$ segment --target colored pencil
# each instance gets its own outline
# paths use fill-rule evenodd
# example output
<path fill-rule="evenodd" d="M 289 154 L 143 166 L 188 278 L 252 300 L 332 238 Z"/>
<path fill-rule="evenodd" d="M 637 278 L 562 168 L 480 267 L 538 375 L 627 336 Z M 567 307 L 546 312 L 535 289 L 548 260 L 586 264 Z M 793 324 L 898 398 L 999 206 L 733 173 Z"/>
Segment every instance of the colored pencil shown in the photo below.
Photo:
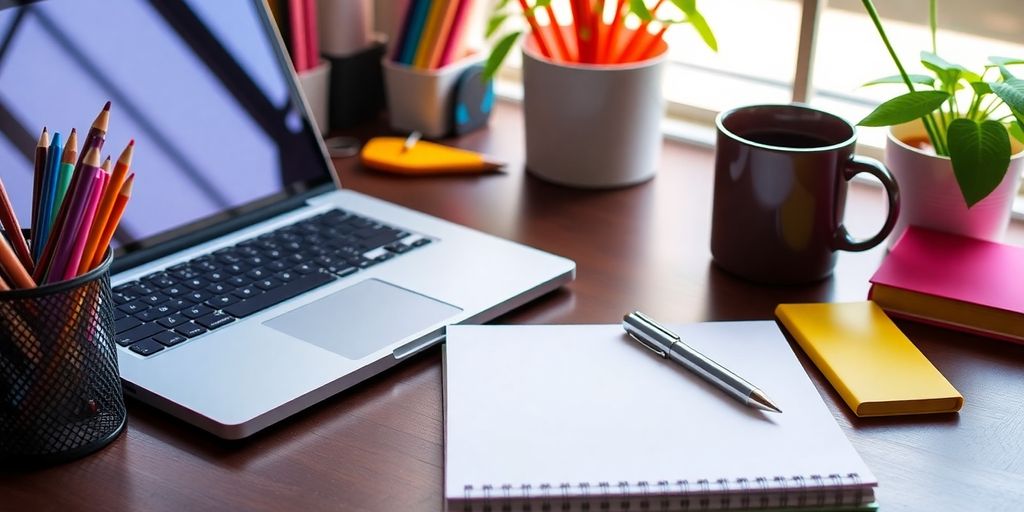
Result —
<path fill-rule="evenodd" d="M 632 61 L 625 58 L 626 54 L 633 55 L 638 55 L 639 51 L 636 47 L 641 45 L 646 36 L 649 36 L 648 28 L 651 22 L 650 19 L 642 22 L 640 26 L 635 30 L 623 49 L 619 55 L 613 61 L 623 63 Z M 665 0 L 658 0 L 650 12 L 655 15 Z"/>
<path fill-rule="evenodd" d="M 40 216 L 43 238 L 44 240 L 52 228 L 52 225 L 56 216 L 54 205 L 56 198 L 58 186 L 58 179 L 61 154 L 63 147 L 60 132 L 54 132 L 47 154 L 46 166 L 43 179 L 41 204 L 42 210 Z"/>
<path fill-rule="evenodd" d="M 440 25 L 442 21 L 448 0 L 432 0 L 432 1 L 420 40 L 413 59 L 413 66 L 417 68 L 424 69 L 428 68 L 432 50 L 437 41 L 441 29 Z"/>
<path fill-rule="evenodd" d="M 78 154 L 77 147 L 77 130 L 73 128 L 65 144 L 61 160 L 60 169 L 58 177 L 58 184 L 56 200 L 56 207 L 59 214 L 59 209 L 63 202 L 70 184 Z"/>
<path fill-rule="evenodd" d="M 68 198 L 65 202 L 68 206 L 66 210 L 66 220 L 60 229 L 54 232 L 49 240 L 56 240 L 52 258 L 44 271 L 42 281 L 48 283 L 56 282 L 61 280 L 68 265 L 77 235 L 91 196 L 93 187 L 96 183 L 98 174 L 103 172 L 99 165 L 99 151 L 94 147 L 89 150 L 80 170 L 76 172 L 76 176 Z"/>
<path fill-rule="evenodd" d="M 403 12 L 401 24 L 397 28 L 396 35 L 396 39 L 391 50 L 391 60 L 394 62 L 400 62 L 403 51 L 412 20 L 417 0 L 408 0 L 405 4 Z"/>
<path fill-rule="evenodd" d="M 36 283 L 29 274 L 27 270 L 21 264 L 17 256 L 7 241 L 6 237 L 0 236 L 0 268 L 2 268 L 4 276 L 10 280 L 10 286 L 17 288 L 34 288 Z"/>
<path fill-rule="evenodd" d="M 602 63 L 613 63 L 613 57 L 617 48 L 616 45 L 619 33 L 623 25 L 623 11 L 627 0 L 618 0 L 613 15 L 612 21 L 609 27 L 608 34 L 604 42 L 604 47 L 602 53 Z"/>
<path fill-rule="evenodd" d="M 545 8 L 549 18 L 557 49 L 561 56 L 561 59 L 565 61 L 570 62 L 577 60 L 578 56 L 573 55 L 569 48 L 563 33 L 562 28 L 558 21 L 554 11 L 549 3 Z"/>
<path fill-rule="evenodd" d="M 80 187 L 79 183 L 83 177 L 82 166 L 87 155 L 94 149 L 98 152 L 102 150 L 109 125 L 111 102 L 107 101 L 103 108 L 94 121 L 85 139 L 72 176 L 68 195 Z M 36 265 L 33 275 L 36 281 L 42 281 L 50 267 L 58 241 L 59 236 L 49 236 L 44 242 L 43 248 L 36 260 Z M 67 218 L 67 214 L 71 201 L 66 197 L 62 203 L 52 229 L 54 233 L 61 233 Z"/>
<path fill-rule="evenodd" d="M 312 69 L 318 67 L 320 62 L 320 57 L 318 21 L 318 14 L 316 0 L 304 0 L 305 14 L 304 20 L 306 24 L 306 29 L 307 69 Z"/>
<path fill-rule="evenodd" d="M 108 184 L 105 189 L 98 209 L 89 232 L 88 238 L 78 270 L 78 274 L 83 274 L 91 269 L 97 251 L 103 252 L 105 248 L 101 248 L 101 238 L 116 200 L 130 168 L 134 150 L 134 140 L 131 140 L 119 157 Z"/>
<path fill-rule="evenodd" d="M 2 276 L 0 276 L 0 292 L 9 291 L 10 287 L 7 285 Z"/>
<path fill-rule="evenodd" d="M 431 4 L 431 0 L 415 0 L 413 6 L 415 10 L 411 13 L 412 17 L 399 62 L 406 65 L 412 65 L 415 58 L 416 51 L 419 45 L 429 12 Z"/>
<path fill-rule="evenodd" d="M 460 4 L 460 0 L 445 0 L 445 9 L 443 15 L 439 32 L 433 43 L 427 66 L 428 69 L 439 69 L 449 36 L 454 28 L 455 18 Z"/>
<path fill-rule="evenodd" d="M 518 0 L 524 12 L 524 14 L 531 28 L 532 33 L 537 45 L 538 49 L 545 58 L 552 58 L 552 54 L 550 48 L 544 39 L 542 31 L 538 22 L 530 7 L 525 0 Z"/>
<path fill-rule="evenodd" d="M 94 219 L 102 196 L 111 176 L 105 169 L 95 176 L 95 180 L 91 187 L 86 207 L 83 213 L 79 228 L 74 238 L 71 252 L 66 266 L 62 275 L 63 280 L 72 279 L 79 275 L 78 269 L 80 265 Z M 109 157 L 107 161 L 109 166 Z"/>
<path fill-rule="evenodd" d="M 123 215 L 132 192 L 135 175 L 133 172 L 128 178 L 122 186 L 106 224 L 100 239 L 99 249 L 94 256 L 90 269 L 95 268 L 101 264 L 104 256 Z"/>
<path fill-rule="evenodd" d="M 459 0 L 459 4 L 456 11 L 452 29 L 449 34 L 444 46 L 440 63 L 438 67 L 443 67 L 461 58 L 465 47 L 466 41 L 465 35 L 468 29 L 469 24 L 472 0 Z"/>
<path fill-rule="evenodd" d="M 32 254 L 34 258 L 38 258 L 43 246 L 45 242 L 40 232 L 41 224 L 39 217 L 42 210 L 40 203 L 41 201 L 43 177 L 45 170 L 46 159 L 49 143 L 49 136 L 46 128 L 44 127 L 36 147 L 34 163 L 34 181 L 32 211 L 31 225 L 32 233 Z"/>
<path fill-rule="evenodd" d="M 33 269 L 34 263 L 17 217 L 2 180 L 0 178 L 0 221 L 22 266 L 29 271 Z"/>
<path fill-rule="evenodd" d="M 309 68 L 307 60 L 308 59 L 307 28 L 305 18 L 304 0 L 288 0 L 289 20 L 292 48 L 292 59 L 294 68 L 296 72 L 303 72 Z"/>

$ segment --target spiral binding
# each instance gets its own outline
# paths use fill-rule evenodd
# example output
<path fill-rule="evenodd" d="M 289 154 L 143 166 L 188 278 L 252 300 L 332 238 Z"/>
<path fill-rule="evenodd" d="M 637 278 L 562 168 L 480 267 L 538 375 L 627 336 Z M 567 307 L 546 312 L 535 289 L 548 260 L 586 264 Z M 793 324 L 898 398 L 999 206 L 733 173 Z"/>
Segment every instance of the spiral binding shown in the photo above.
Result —
<path fill-rule="evenodd" d="M 462 498 L 450 503 L 449 510 L 460 510 L 464 512 L 545 512 L 674 511 L 749 510 L 792 507 L 801 508 L 844 507 L 857 508 L 874 501 L 873 489 L 863 485 L 857 472 L 844 475 L 838 474 L 784 477 L 730 478 L 647 482 L 614 482 L 542 484 L 465 485 Z"/>

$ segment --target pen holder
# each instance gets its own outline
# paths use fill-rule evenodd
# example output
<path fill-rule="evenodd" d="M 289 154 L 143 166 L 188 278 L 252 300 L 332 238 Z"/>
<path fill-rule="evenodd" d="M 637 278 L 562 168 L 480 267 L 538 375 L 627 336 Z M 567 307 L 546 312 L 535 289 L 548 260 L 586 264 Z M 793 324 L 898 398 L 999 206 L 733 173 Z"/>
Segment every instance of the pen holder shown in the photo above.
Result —
<path fill-rule="evenodd" d="M 109 250 L 104 262 L 97 268 L 75 279 L 34 288 L 0 292 L 0 462 L 4 466 L 36 466 L 68 461 L 96 451 L 113 441 L 125 428 L 126 414 L 114 342 L 114 325 L 109 273 L 112 256 Z"/>
<path fill-rule="evenodd" d="M 464 71 L 470 67 L 482 61 L 483 55 L 475 54 L 435 70 L 419 69 L 385 59 L 383 63 L 389 115 L 392 128 L 401 132 L 419 131 L 427 138 L 442 138 L 452 133 L 454 127 L 456 86 Z"/>
<path fill-rule="evenodd" d="M 329 83 L 332 65 L 329 60 L 321 60 L 318 66 L 304 71 L 297 74 L 299 83 L 302 89 L 316 125 L 321 134 L 327 134 L 330 128 L 329 119 L 330 108 L 329 110 L 330 90 Z"/>
<path fill-rule="evenodd" d="M 330 129 L 347 129 L 377 118 L 384 108 L 385 101 L 383 73 L 381 63 L 386 51 L 386 42 L 379 38 L 369 47 L 348 55 L 338 56 L 325 52 L 323 57 L 331 62 L 330 93 Z"/>

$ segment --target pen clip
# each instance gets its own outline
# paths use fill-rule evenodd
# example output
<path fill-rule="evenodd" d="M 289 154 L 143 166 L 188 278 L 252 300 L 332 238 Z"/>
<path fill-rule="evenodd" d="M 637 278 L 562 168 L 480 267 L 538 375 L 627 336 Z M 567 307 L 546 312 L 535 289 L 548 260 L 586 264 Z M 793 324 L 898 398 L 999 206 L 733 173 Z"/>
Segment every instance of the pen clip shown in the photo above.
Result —
<path fill-rule="evenodd" d="M 649 344 L 645 341 L 631 332 L 627 330 L 627 334 L 632 338 L 651 351 L 663 358 L 667 358 L 667 353 Z"/>
<path fill-rule="evenodd" d="M 670 339 L 680 342 L 681 338 L 673 332 L 662 326 L 652 319 L 640 311 L 634 311 L 632 315 L 648 324 L 648 326 L 660 332 Z"/>

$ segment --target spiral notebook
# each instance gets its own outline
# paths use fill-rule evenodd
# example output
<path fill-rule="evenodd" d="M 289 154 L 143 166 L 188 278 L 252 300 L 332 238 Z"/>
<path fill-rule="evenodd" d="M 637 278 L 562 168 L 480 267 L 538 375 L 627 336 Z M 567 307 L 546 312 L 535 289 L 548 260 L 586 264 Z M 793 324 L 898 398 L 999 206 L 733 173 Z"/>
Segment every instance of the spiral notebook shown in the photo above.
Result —
<path fill-rule="evenodd" d="M 449 326 L 444 363 L 445 407 L 445 488 L 447 509 L 452 511 L 595 510 L 728 510 L 809 508 L 817 510 L 872 509 L 876 479 L 843 434 L 776 324 L 770 321 L 704 323 L 673 327 L 683 340 L 764 390 L 783 409 L 783 414 L 765 413 L 743 405 L 689 372 L 654 355 L 629 339 L 619 325 L 497 326 Z"/>

